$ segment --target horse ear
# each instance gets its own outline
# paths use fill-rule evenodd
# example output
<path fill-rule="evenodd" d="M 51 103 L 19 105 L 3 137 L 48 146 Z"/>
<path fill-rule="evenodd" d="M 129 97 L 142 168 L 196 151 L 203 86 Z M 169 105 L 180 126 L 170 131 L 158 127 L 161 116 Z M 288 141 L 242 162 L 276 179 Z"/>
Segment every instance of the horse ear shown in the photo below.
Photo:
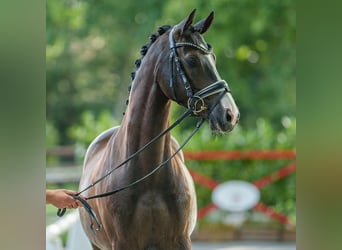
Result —
<path fill-rule="evenodd" d="M 214 18 L 214 13 L 212 10 L 211 12 L 207 18 L 205 19 L 203 19 L 194 25 L 195 30 L 199 32 L 200 34 L 204 34 L 209 28 L 212 23 L 212 22 Z"/>
<path fill-rule="evenodd" d="M 177 25 L 181 30 L 181 34 L 183 34 L 191 25 L 193 21 L 195 15 L 196 9 L 193 9 L 192 11 L 187 18 L 185 18 L 182 22 Z"/>

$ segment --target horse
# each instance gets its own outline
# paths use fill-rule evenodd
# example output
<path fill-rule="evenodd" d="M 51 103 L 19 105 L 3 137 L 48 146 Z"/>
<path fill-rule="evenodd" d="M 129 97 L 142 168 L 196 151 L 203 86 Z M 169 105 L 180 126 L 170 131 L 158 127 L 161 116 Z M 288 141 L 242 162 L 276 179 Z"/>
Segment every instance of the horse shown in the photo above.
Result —
<path fill-rule="evenodd" d="M 222 80 L 216 68 L 216 59 L 211 47 L 202 36 L 211 26 L 214 16 L 213 11 L 205 18 L 194 24 L 195 9 L 179 23 L 173 26 L 165 25 L 160 27 L 156 33 L 150 36 L 150 42 L 141 49 L 142 57 L 136 61 L 136 69 L 132 76 L 132 84 L 130 89 L 128 103 L 120 126 L 113 127 L 101 133 L 89 146 L 86 153 L 79 187 L 84 193 L 92 212 L 103 226 L 94 232 L 89 226 L 93 222 L 88 209 L 80 208 L 79 212 L 82 226 L 94 249 L 137 250 L 191 250 L 191 234 L 195 227 L 197 212 L 194 183 L 184 163 L 184 157 L 179 144 L 170 134 L 170 103 L 175 102 L 189 110 L 192 115 L 209 121 L 211 130 L 218 133 L 229 133 L 239 121 L 239 111 L 226 81 Z M 155 171 L 159 164 L 163 162 L 163 167 Z M 98 195 L 108 192 L 106 196 Z M 108 193 L 111 189 L 117 192 Z"/>

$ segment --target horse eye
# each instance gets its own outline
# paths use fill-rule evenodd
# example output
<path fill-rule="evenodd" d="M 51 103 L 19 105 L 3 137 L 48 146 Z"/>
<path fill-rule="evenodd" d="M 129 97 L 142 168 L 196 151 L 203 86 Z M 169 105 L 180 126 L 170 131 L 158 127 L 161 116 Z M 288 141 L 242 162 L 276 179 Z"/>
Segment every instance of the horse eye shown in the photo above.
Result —
<path fill-rule="evenodd" d="M 198 65 L 198 58 L 194 56 L 188 56 L 185 60 L 188 65 L 192 67 L 194 67 Z"/>

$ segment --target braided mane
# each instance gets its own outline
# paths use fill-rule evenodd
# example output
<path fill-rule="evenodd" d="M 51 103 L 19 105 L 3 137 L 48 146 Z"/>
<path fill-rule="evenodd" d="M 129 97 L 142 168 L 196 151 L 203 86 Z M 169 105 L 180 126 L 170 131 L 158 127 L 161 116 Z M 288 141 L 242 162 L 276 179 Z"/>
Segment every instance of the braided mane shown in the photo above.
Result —
<path fill-rule="evenodd" d="M 137 70 L 138 70 L 141 64 L 141 62 L 143 58 L 146 54 L 151 45 L 156 41 L 156 39 L 170 29 L 172 27 L 169 25 L 164 25 L 160 27 L 159 27 L 156 33 L 152 34 L 149 38 L 150 42 L 147 44 L 142 46 L 140 50 L 141 57 L 135 61 L 135 71 L 131 72 L 131 80 L 133 81 L 135 77 L 136 71 Z M 132 84 L 128 88 L 128 92 L 130 92 Z M 129 101 L 127 98 L 126 102 L 126 106 L 128 105 Z M 123 115 L 125 114 L 124 112 Z"/>

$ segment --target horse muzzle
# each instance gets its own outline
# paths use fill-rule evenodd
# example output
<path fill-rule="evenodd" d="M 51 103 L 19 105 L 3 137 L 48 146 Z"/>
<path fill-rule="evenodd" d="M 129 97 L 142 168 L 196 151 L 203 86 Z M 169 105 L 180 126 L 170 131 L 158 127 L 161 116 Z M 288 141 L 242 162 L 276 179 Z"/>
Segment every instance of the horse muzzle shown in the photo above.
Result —
<path fill-rule="evenodd" d="M 226 92 L 223 96 L 219 101 L 219 102 L 209 115 L 208 119 L 210 124 L 211 129 L 215 132 L 223 132 L 223 133 L 232 131 L 238 122 L 240 118 L 240 113 L 230 92 Z"/>

